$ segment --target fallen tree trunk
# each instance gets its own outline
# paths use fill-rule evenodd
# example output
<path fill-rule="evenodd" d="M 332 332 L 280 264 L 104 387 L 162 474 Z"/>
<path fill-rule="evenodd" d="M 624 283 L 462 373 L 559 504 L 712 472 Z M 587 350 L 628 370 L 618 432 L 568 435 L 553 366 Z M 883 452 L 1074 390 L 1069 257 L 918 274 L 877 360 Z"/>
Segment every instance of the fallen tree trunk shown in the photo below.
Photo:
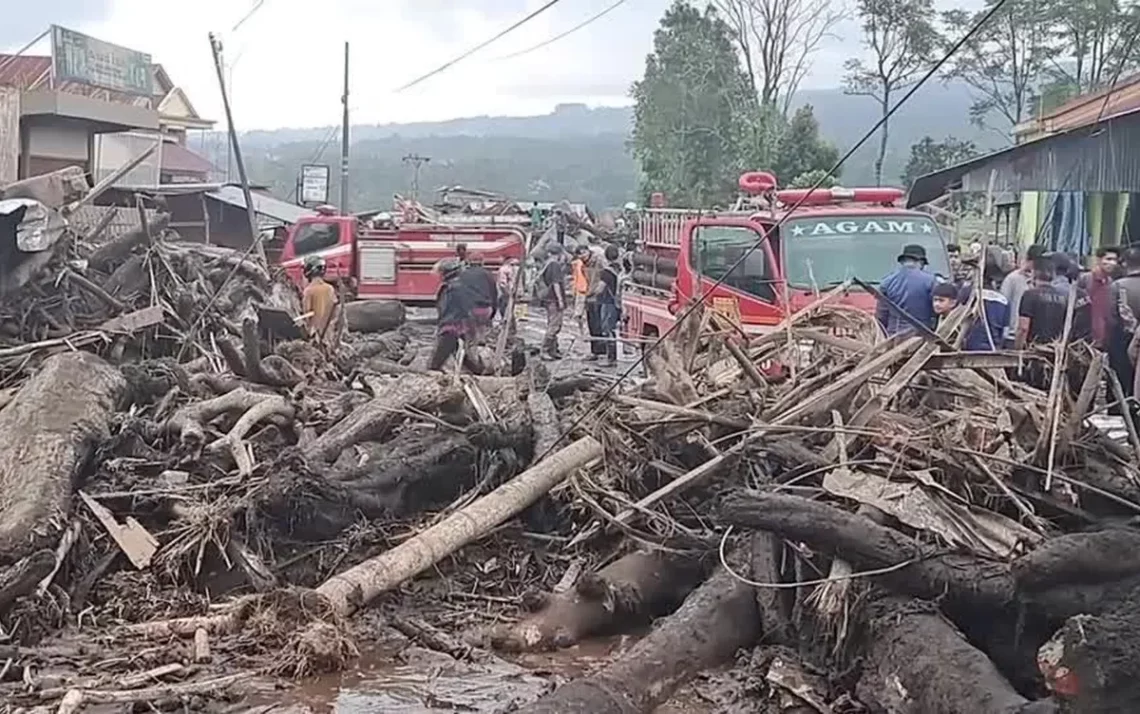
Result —
<path fill-rule="evenodd" d="M 13 399 L 0 413 L 0 525 L 0 564 L 12 563 L 50 544 L 54 539 L 45 527 L 59 514 L 67 510 L 73 489 L 98 444 L 108 438 L 109 421 L 127 386 L 122 374 L 97 356 L 83 352 L 71 352 L 47 358 L 38 373 L 22 387 Z"/>
<path fill-rule="evenodd" d="M 985 654 L 974 648 L 931 604 L 891 597 L 885 597 L 873 603 L 863 636 L 863 667 L 856 689 L 859 699 L 874 712 L 884 714 L 1012 714 L 1023 710 L 1030 702 L 1016 692 Z"/>
<path fill-rule="evenodd" d="M 1073 714 L 1131 714 L 1140 710 L 1140 679 L 1136 675 L 1140 665 L 1140 613 L 1136 609 L 1136 601 L 1130 601 L 1112 612 L 1099 616 L 1079 615 L 1069 619 L 1053 639 L 1042 648 L 1038 658 L 1039 664 L 1057 695 L 1064 703 L 1066 712 Z"/>
<path fill-rule="evenodd" d="M 55 565 L 55 557 L 52 551 L 44 549 L 22 559 L 10 567 L 0 570 L 0 615 L 2 615 L 15 600 L 32 593 L 40 582 L 51 573 Z"/>
<path fill-rule="evenodd" d="M 1015 585 L 1008 566 L 968 555 L 944 552 L 922 544 L 893 529 L 877 524 L 869 518 L 797 496 L 755 492 L 736 493 L 727 496 L 721 508 L 722 517 L 732 525 L 771 532 L 791 540 L 805 541 L 814 548 L 834 554 L 860 570 L 894 568 L 875 579 L 897 592 L 929 600 L 946 598 L 952 606 L 966 610 L 971 608 L 1000 609 L 1015 601 Z"/>
<path fill-rule="evenodd" d="M 579 468 L 602 455 L 602 445 L 592 437 L 584 437 L 559 450 L 498 488 L 398 546 L 329 579 L 317 589 L 339 614 L 346 615 L 379 595 L 430 567 L 461 547 L 485 535 L 489 530 L 522 511 Z"/>
<path fill-rule="evenodd" d="M 600 671 L 564 685 L 550 694 L 519 710 L 519 714 L 631 714 L 651 712 L 672 695 L 676 688 L 703 670 L 729 660 L 738 649 L 752 645 L 758 638 L 760 616 L 752 589 L 721 569 L 687 598 L 682 606 L 651 633 Z"/>
<path fill-rule="evenodd" d="M 1112 527 L 1100 531 L 1069 534 L 1050 539 L 1033 551 L 1013 562 L 1012 571 L 1020 590 L 1038 591 L 1057 586 L 1076 584 L 1088 584 L 1113 580 L 1140 573 L 1140 532 L 1129 528 Z"/>
<path fill-rule="evenodd" d="M 549 595 L 545 607 L 517 623 L 498 628 L 491 636 L 492 645 L 499 649 L 513 652 L 550 650 L 572 646 L 587 637 L 619 627 L 631 627 L 650 617 L 663 615 L 673 609 L 698 583 L 704 570 L 698 558 L 670 554 L 660 551 L 636 551 L 626 555 L 597 572 L 584 577 L 567 592 Z"/>
<path fill-rule="evenodd" d="M 305 448 L 305 457 L 315 463 L 329 462 L 352 446 L 363 441 L 379 440 L 388 429 L 400 419 L 410 406 L 428 412 L 436 410 L 449 401 L 462 399 L 463 389 L 451 378 L 441 375 L 406 375 L 389 381 L 378 381 L 374 398 L 357 408 L 343 420 L 334 425 Z"/>
<path fill-rule="evenodd" d="M 402 302 L 392 300 L 361 300 L 347 303 L 343 307 L 348 329 L 354 332 L 385 332 L 400 327 L 406 321 L 406 309 Z"/>

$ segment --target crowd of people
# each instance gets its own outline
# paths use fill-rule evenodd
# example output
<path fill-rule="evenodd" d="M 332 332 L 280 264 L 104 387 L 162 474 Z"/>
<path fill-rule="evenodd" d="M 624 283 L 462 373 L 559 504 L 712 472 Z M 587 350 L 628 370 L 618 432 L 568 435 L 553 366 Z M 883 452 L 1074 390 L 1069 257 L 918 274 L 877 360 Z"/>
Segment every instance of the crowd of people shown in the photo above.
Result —
<path fill-rule="evenodd" d="M 1140 346 L 1137 318 L 1140 314 L 1140 247 L 1103 247 L 1097 250 L 1090 270 L 1082 270 L 1078 260 L 1063 253 L 1049 253 L 1041 245 L 1028 246 L 1019 264 L 1005 271 L 1000 252 L 975 250 L 965 257 L 951 250 L 952 276 L 946 280 L 927 271 L 927 257 L 923 246 L 907 245 L 898 257 L 898 267 L 881 281 L 877 317 L 888 335 L 916 329 L 916 323 L 935 329 L 956 307 L 976 298 L 982 305 L 965 334 L 962 349 L 969 351 L 1021 350 L 1034 345 L 1052 344 L 1064 337 L 1071 299 L 1073 303 L 1068 343 L 1075 349 L 1091 344 L 1107 356 L 1109 368 L 1119 381 L 1127 398 L 1136 394 L 1136 362 Z M 1047 388 L 1047 370 L 1040 361 L 1028 360 L 1016 376 L 1037 387 Z M 1081 383 L 1070 371 L 1070 382 Z"/>

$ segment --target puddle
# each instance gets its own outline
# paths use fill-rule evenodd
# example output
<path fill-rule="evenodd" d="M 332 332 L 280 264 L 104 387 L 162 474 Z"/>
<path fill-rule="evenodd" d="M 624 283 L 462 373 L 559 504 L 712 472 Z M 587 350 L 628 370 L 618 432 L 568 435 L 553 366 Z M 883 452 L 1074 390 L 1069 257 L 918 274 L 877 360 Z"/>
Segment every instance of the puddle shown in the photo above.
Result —
<path fill-rule="evenodd" d="M 553 690 L 558 683 L 586 674 L 632 644 L 633 638 L 623 637 L 588 642 L 570 649 L 548 654 L 528 654 L 511 661 L 490 655 L 472 662 L 457 661 L 446 655 L 414 646 L 398 651 L 377 650 L 363 653 L 354 669 L 340 674 L 314 678 L 286 691 L 254 697 L 250 703 L 256 705 L 275 704 L 274 714 L 370 714 L 377 712 L 396 714 L 438 714 L 442 712 L 469 712 L 475 714 L 491 714 L 513 710 L 515 706 L 530 702 Z M 687 704 L 675 704 L 685 699 L 682 693 L 681 699 L 659 709 L 659 714 L 698 714 L 703 709 Z"/>

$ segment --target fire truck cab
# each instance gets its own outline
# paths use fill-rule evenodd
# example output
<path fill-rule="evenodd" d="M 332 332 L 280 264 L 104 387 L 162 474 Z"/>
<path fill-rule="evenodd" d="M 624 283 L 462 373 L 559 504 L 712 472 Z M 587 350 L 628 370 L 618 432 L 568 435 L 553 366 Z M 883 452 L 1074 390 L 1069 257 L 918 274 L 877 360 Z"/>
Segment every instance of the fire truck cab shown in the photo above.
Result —
<path fill-rule="evenodd" d="M 429 304 L 435 301 L 440 285 L 440 277 L 433 268 L 439 261 L 456 255 L 457 244 L 466 244 L 469 258 L 481 257 L 486 268 L 493 272 L 510 258 L 521 260 L 526 249 L 526 234 L 520 225 L 473 216 L 468 223 L 457 217 L 446 225 L 388 220 L 374 226 L 352 215 L 340 215 L 333 207 L 317 208 L 318 215 L 304 218 L 291 227 L 286 237 L 280 261 L 290 279 L 298 285 L 304 285 L 303 262 L 311 254 L 323 257 L 326 263 L 326 274 L 330 280 L 347 282 L 354 297 L 361 299 L 391 299 L 413 304 Z"/>
<path fill-rule="evenodd" d="M 775 177 L 766 172 L 749 172 L 740 177 L 740 188 L 751 197 L 734 211 L 715 213 L 678 209 L 645 209 L 638 217 L 638 245 L 632 257 L 633 273 L 623 296 L 624 334 L 633 341 L 663 334 L 688 301 L 709 291 L 708 306 L 733 318 L 748 333 L 770 332 L 786 317 L 812 302 L 818 294 L 856 277 L 873 285 L 895 268 L 903 245 L 918 244 L 926 248 L 931 273 L 950 276 L 949 257 L 939 225 L 927 214 L 898 207 L 905 191 L 893 188 L 777 189 Z M 838 302 L 869 313 L 875 309 L 875 299 L 863 290 L 854 287 Z M 758 247 L 736 265 L 741 256 L 758 243 Z"/>

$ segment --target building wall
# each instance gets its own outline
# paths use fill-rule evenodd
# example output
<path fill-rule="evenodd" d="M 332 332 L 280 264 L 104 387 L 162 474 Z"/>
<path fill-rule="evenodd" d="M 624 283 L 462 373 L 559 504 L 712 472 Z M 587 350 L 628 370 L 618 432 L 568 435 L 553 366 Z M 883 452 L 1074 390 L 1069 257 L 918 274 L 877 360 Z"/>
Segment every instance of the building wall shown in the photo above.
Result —
<path fill-rule="evenodd" d="M 52 159 L 61 159 L 86 162 L 89 158 L 91 132 L 87 126 L 77 123 L 30 121 L 25 119 L 26 148 L 29 156 Z"/>
<path fill-rule="evenodd" d="M 19 178 L 20 134 L 20 93 L 18 89 L 9 87 L 0 87 L 0 185 L 13 182 Z"/>
<path fill-rule="evenodd" d="M 139 131 L 108 134 L 100 134 L 95 137 L 95 163 L 94 176 L 96 183 L 111 174 L 150 147 L 158 140 L 158 134 L 150 132 Z M 161 158 L 161 147 L 140 164 L 122 177 L 116 185 L 133 187 L 154 186 L 159 185 Z"/>

